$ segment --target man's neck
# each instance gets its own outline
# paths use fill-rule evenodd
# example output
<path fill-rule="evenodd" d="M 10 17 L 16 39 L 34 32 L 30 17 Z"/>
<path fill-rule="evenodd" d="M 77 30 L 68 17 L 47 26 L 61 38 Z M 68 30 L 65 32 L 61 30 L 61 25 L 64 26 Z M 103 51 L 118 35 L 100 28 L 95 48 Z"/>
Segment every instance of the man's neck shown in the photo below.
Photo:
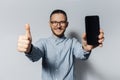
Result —
<path fill-rule="evenodd" d="M 58 36 L 54 34 L 52 35 L 56 38 L 61 38 L 66 37 L 64 35 Z"/>

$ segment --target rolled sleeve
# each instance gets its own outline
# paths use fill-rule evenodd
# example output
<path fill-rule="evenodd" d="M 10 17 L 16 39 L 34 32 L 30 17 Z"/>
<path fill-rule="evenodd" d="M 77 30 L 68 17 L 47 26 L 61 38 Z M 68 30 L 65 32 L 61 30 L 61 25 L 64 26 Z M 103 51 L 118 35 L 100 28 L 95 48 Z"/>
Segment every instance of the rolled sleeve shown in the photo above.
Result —
<path fill-rule="evenodd" d="M 31 52 L 26 54 L 27 57 L 33 62 L 38 61 L 43 55 L 37 47 L 33 46 Z"/>
<path fill-rule="evenodd" d="M 92 51 L 89 52 L 85 51 L 82 47 L 81 43 L 76 39 L 73 39 L 73 49 L 74 53 L 73 51 L 75 58 L 83 60 L 87 60 L 88 59 L 91 52 Z"/>
<path fill-rule="evenodd" d="M 37 41 L 35 45 L 32 45 L 31 52 L 26 54 L 26 55 L 30 60 L 34 62 L 39 60 L 40 58 L 44 56 L 45 51 L 44 48 L 44 44 L 42 40 L 39 40 L 38 43 Z"/>

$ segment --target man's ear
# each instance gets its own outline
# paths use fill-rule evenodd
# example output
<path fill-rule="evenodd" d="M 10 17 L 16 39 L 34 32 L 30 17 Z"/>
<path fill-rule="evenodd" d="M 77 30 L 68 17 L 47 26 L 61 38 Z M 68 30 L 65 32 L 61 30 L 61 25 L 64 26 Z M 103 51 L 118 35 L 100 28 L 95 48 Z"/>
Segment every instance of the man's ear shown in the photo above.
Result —
<path fill-rule="evenodd" d="M 51 22 L 49 20 L 49 25 L 51 28 Z"/>
<path fill-rule="evenodd" d="M 69 23 L 70 22 L 66 22 L 66 29 L 68 27 Z"/>

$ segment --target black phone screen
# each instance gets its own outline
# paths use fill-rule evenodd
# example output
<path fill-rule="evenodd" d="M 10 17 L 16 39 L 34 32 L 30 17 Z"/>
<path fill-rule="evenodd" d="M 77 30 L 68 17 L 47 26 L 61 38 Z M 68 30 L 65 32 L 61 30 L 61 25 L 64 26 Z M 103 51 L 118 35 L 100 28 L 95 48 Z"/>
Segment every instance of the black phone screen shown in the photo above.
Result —
<path fill-rule="evenodd" d="M 85 18 L 85 22 L 86 34 L 87 40 L 87 44 L 96 46 L 99 45 L 98 40 L 99 31 L 100 27 L 99 16 L 95 15 L 93 16 L 86 16 Z"/>

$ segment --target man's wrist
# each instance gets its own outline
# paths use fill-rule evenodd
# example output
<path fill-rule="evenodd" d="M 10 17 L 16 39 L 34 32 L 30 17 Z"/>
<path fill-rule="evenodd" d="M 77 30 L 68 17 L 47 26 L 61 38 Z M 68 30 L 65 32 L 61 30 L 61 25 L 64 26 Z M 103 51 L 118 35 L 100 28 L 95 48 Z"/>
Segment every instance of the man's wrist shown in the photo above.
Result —
<path fill-rule="evenodd" d="M 83 47 L 85 46 L 82 46 L 82 49 L 87 52 L 91 52 L 93 50 L 88 50 Z"/>
<path fill-rule="evenodd" d="M 28 52 L 25 52 L 25 54 L 31 53 L 32 51 L 33 45 L 31 43 L 30 48 Z"/>

